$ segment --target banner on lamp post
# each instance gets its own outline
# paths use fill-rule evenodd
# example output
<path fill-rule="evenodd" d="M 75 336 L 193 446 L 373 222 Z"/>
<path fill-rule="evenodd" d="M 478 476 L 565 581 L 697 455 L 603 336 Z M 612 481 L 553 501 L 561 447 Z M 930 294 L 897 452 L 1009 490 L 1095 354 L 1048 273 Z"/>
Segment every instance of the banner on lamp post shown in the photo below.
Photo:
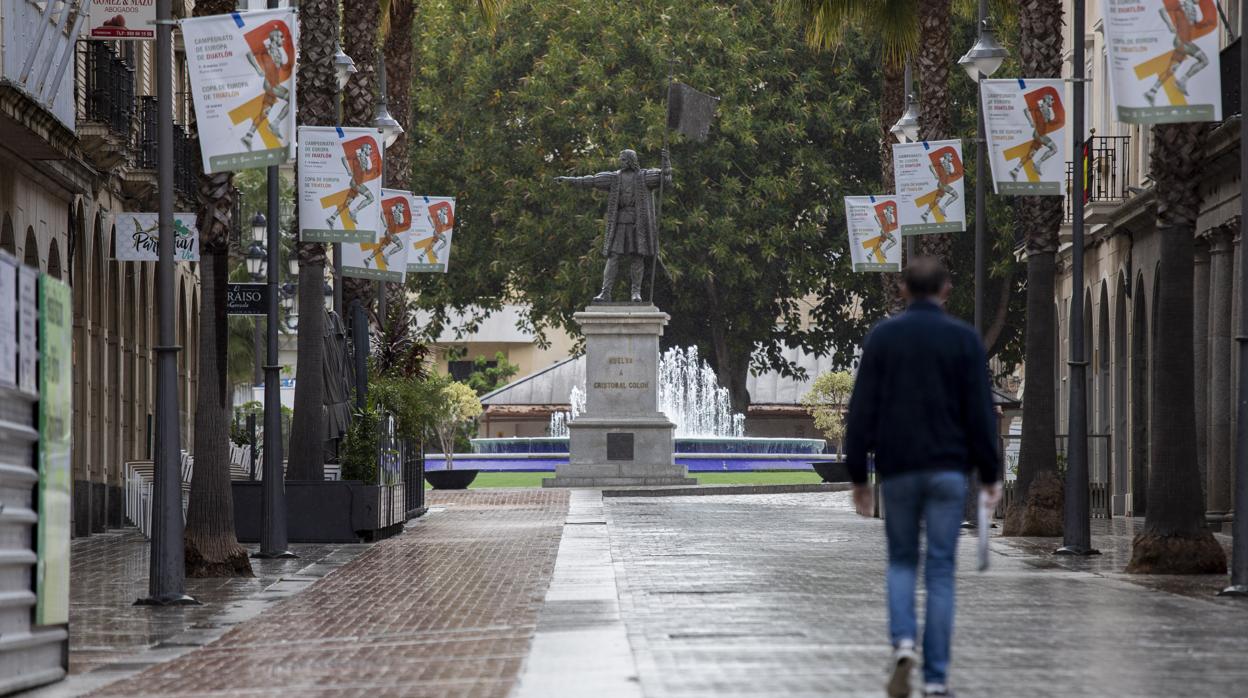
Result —
<path fill-rule="evenodd" d="M 82 38 L 93 40 L 155 40 L 156 0 L 92 0 L 88 12 L 88 30 Z"/>
<path fill-rule="evenodd" d="M 880 195 L 876 196 L 854 196 L 844 197 L 844 202 L 852 264 L 854 272 L 897 272 L 901 270 L 902 247 L 899 243 L 901 235 L 900 224 L 901 209 L 911 204 L 906 196 Z"/>
<path fill-rule="evenodd" d="M 966 230 L 964 172 L 960 140 L 940 141 L 893 144 L 895 185 L 898 194 L 908 197 L 900 214 L 902 235 L 960 232 Z"/>
<path fill-rule="evenodd" d="M 115 259 L 120 261 L 158 262 L 159 228 L 158 213 L 134 213 L 126 212 L 113 214 L 112 221 L 114 233 Z M 199 235 L 196 225 L 196 213 L 175 213 L 173 223 L 175 235 L 175 261 L 199 262 Z"/>
<path fill-rule="evenodd" d="M 381 224 L 381 190 L 383 165 L 380 129 L 360 127 L 320 127 L 300 126 L 299 131 L 298 165 L 299 169 L 298 191 L 300 239 L 305 242 L 376 242 Z"/>
<path fill-rule="evenodd" d="M 207 174 L 281 165 L 289 162 L 293 154 L 296 118 L 296 48 L 299 44 L 295 9 L 286 8 L 186 19 L 181 21 L 204 170 Z"/>
<path fill-rule="evenodd" d="M 455 197 L 416 196 L 415 199 L 418 207 L 411 238 L 411 248 L 409 252 L 407 270 L 411 272 L 426 273 L 444 273 L 448 271 L 452 247 L 452 239 L 455 220 Z"/>
<path fill-rule="evenodd" d="M 410 245 L 410 236 L 417 207 L 410 192 L 390 189 L 382 189 L 381 209 L 384 232 L 376 242 L 354 243 L 342 245 L 344 276 L 400 283 L 404 281 L 407 269 Z"/>
<path fill-rule="evenodd" d="M 984 80 L 981 84 L 982 107 L 995 193 L 1005 195 L 1064 196 L 1066 179 L 1065 133 L 1066 125 L 1065 85 L 1061 79 L 1020 79 Z"/>
<path fill-rule="evenodd" d="M 1219 55 L 1218 11 L 1215 0 L 1107 0 L 1103 5 L 1111 95 L 1118 121 L 1141 124 L 1220 121 L 1222 117 L 1222 94 Z"/>

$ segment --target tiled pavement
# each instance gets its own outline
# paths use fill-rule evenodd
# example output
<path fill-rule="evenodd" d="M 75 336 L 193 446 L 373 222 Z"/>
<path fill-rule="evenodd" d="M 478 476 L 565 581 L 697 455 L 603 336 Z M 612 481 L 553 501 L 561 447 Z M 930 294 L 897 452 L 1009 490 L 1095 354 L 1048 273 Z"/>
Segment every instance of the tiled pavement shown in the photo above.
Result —
<path fill-rule="evenodd" d="M 532 490 L 432 494 L 427 501 L 434 510 L 399 536 L 376 544 L 342 569 L 205 646 L 92 694 L 107 696 L 189 695 L 408 696 L 505 696 L 510 689 L 527 650 L 553 566 L 567 507 L 567 492 Z"/>
<path fill-rule="evenodd" d="M 882 523 L 854 516 L 844 493 L 606 499 L 590 491 L 513 490 L 434 494 L 433 511 L 402 536 L 374 545 L 348 565 L 205 646 L 104 689 L 99 695 L 495 696 L 569 698 L 745 696 L 880 696 L 886 645 L 882 583 L 884 561 Z M 1130 521 L 1095 522 L 1093 542 L 1108 554 L 1084 561 L 1049 556 L 1054 540 L 993 541 L 993 569 L 985 575 L 972 572 L 973 546 L 963 545 L 953 677 L 961 696 L 1112 696 L 1133 698 L 1242 695 L 1248 679 L 1248 603 L 1209 597 L 1221 579 L 1135 578 L 1120 574 L 1132 530 Z"/>

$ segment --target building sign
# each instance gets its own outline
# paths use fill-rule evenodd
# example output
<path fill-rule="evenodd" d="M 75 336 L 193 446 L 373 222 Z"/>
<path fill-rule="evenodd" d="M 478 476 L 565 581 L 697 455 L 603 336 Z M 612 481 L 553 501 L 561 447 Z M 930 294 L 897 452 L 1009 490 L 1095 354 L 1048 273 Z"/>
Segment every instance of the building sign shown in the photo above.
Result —
<path fill-rule="evenodd" d="M 18 269 L 16 259 L 0 250 L 0 387 L 17 388 L 18 334 L 17 283 Z"/>
<path fill-rule="evenodd" d="M 37 345 L 38 323 L 37 314 L 38 270 L 21 265 L 18 270 L 18 364 L 18 389 L 33 395 L 38 391 L 37 361 Z"/>
<path fill-rule="evenodd" d="M 1122 122 L 1143 124 L 1185 122 L 1221 121 L 1222 117 L 1218 14 L 1215 0 L 1107 0 L 1103 6 L 1111 91 L 1117 119 Z"/>
<path fill-rule="evenodd" d="M 115 238 L 115 259 L 119 261 L 159 261 L 159 213 L 136 213 L 126 212 L 113 214 L 112 221 Z M 173 223 L 175 238 L 175 261 L 199 261 L 199 235 L 196 226 L 196 213 L 175 213 Z"/>
<path fill-rule="evenodd" d="M 900 212 L 903 206 L 912 205 L 908 197 L 891 195 L 874 196 L 852 196 L 844 198 L 844 202 L 852 264 L 854 272 L 896 272 L 901 270 L 902 248 L 900 244 Z"/>
<path fill-rule="evenodd" d="M 424 212 L 424 205 L 417 206 L 414 198 L 410 192 L 382 188 L 381 208 L 382 212 L 383 233 L 376 242 L 343 244 L 343 272 L 345 276 L 391 282 L 403 283 L 407 268 L 411 234 L 415 211 Z"/>
<path fill-rule="evenodd" d="M 98 40 L 155 40 L 156 0 L 91 0 L 88 15 L 88 32 L 84 38 Z"/>
<path fill-rule="evenodd" d="M 294 9 L 285 8 L 181 20 L 204 170 L 207 174 L 280 165 L 289 162 L 293 154 L 296 119 L 296 47 L 299 43 Z"/>
<path fill-rule="evenodd" d="M 407 267 L 408 272 L 433 273 L 447 273 L 449 266 L 455 217 L 455 197 L 416 196 L 416 202 L 419 208 L 413 229 Z"/>
<path fill-rule="evenodd" d="M 997 194 L 1016 195 L 1064 196 L 1066 180 L 1066 132 L 1065 86 L 1061 79 L 1029 79 L 982 80 L 981 97 L 994 190 Z"/>
<path fill-rule="evenodd" d="M 374 128 L 322 127 L 301 126 L 299 130 L 298 181 L 300 240 L 308 242 L 376 242 L 381 224 L 381 192 L 383 165 L 380 130 Z"/>
<path fill-rule="evenodd" d="M 895 184 L 898 193 L 910 197 L 907 205 L 901 212 L 901 231 L 903 235 L 960 232 L 966 230 L 964 174 L 960 140 L 940 141 L 893 144 Z"/>
<path fill-rule="evenodd" d="M 255 316 L 266 316 L 268 309 L 268 286 L 264 283 L 228 283 L 226 293 L 226 315 Z"/>
<path fill-rule="evenodd" d="M 66 624 L 69 619 L 71 430 L 72 418 L 72 296 L 67 285 L 45 274 L 39 278 L 40 309 L 39 320 L 39 469 L 36 586 L 36 625 Z"/>

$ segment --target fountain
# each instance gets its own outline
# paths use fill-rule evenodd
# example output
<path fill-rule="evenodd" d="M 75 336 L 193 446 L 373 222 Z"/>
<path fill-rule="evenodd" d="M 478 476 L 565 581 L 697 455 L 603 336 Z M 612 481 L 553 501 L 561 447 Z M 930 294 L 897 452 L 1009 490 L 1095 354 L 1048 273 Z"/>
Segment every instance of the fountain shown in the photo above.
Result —
<path fill-rule="evenodd" d="M 732 412 L 729 391 L 718 384 L 714 371 L 694 347 L 669 349 L 660 356 L 658 371 L 658 400 L 661 412 L 675 425 L 674 447 L 677 460 L 694 472 L 737 470 L 770 470 L 809 469 L 812 461 L 835 460 L 835 454 L 825 454 L 825 442 L 820 439 L 745 437 L 745 415 Z M 583 387 L 575 386 L 569 396 L 569 410 L 556 412 L 550 418 L 548 437 L 481 438 L 471 440 L 474 454 L 490 460 L 490 464 L 481 463 L 482 469 L 549 470 L 554 462 L 567 457 L 569 432 L 568 424 L 585 412 L 586 396 Z M 515 459 L 504 467 L 507 456 Z"/>

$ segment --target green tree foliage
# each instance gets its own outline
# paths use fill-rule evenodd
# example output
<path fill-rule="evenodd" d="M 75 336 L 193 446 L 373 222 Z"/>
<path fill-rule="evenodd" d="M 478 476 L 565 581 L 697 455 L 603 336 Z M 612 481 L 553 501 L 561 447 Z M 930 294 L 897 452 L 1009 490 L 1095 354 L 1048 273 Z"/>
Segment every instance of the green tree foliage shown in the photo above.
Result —
<path fill-rule="evenodd" d="M 700 346 L 722 373 L 726 362 L 733 366 L 730 384 L 741 394 L 752 354 L 761 347 L 757 366 L 787 367 L 780 352 L 789 344 L 820 353 L 839 348 L 845 362 L 877 314 L 876 283 L 850 272 L 840 197 L 872 190 L 878 179 L 874 96 L 876 56 L 852 41 L 836 60 L 805 47 L 800 31 L 776 25 L 770 3 L 750 1 L 726 5 L 702 1 L 673 5 L 647 0 L 625 4 L 541 0 L 508 6 L 493 35 L 478 30 L 478 19 L 446 2 L 423 3 L 419 9 L 412 182 L 417 193 L 458 195 L 456 245 L 449 275 L 414 275 L 422 306 L 434 313 L 429 332 L 440 332 L 446 308 L 494 309 L 517 296 L 530 305 L 527 322 L 538 330 L 557 325 L 576 331 L 571 315 L 584 307 L 601 279 L 604 197 L 555 185 L 552 177 L 610 169 L 620 148 L 637 148 L 645 166 L 657 166 L 664 133 L 664 99 L 669 57 L 675 54 L 677 78 L 723 98 L 707 143 L 672 142 L 676 184 L 665 191 L 661 218 L 663 253 L 655 301 L 673 317 L 666 341 Z M 813 329 L 802 329 L 805 297 L 819 297 Z M 865 298 L 862 313 L 852 311 L 857 297 Z"/>
<path fill-rule="evenodd" d="M 473 369 L 464 382 L 476 392 L 478 396 L 483 396 L 506 385 L 519 371 L 519 366 L 508 361 L 504 353 L 498 350 L 492 359 L 484 356 L 478 356 L 473 361 Z M 448 350 L 447 361 L 458 361 L 464 359 L 468 350 L 464 347 L 453 347 Z"/>
<path fill-rule="evenodd" d="M 811 415 L 817 429 L 838 446 L 838 453 L 843 451 L 840 446 L 845 434 L 845 424 L 844 415 L 854 384 L 854 376 L 846 371 L 831 371 L 819 375 L 814 381 L 810 389 L 802 398 L 802 403 Z"/>

